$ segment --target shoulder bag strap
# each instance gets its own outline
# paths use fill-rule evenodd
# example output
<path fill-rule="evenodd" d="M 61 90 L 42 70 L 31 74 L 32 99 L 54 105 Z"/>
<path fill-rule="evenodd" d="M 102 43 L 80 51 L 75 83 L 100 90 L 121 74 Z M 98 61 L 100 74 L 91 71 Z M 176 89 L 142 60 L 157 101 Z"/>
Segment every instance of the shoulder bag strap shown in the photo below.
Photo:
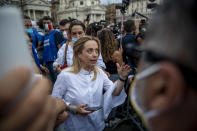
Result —
<path fill-rule="evenodd" d="M 64 61 L 64 65 L 67 65 L 67 52 L 69 43 L 68 39 L 66 42 L 65 53 Z"/>

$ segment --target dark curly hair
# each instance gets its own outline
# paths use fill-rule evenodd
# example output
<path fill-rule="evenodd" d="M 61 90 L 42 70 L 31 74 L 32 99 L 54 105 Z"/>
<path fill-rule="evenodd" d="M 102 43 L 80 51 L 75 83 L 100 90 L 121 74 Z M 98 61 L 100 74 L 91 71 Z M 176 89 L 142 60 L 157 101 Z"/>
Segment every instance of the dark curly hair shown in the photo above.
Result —
<path fill-rule="evenodd" d="M 108 61 L 112 60 L 112 56 L 115 51 L 118 50 L 118 42 L 114 35 L 110 30 L 104 29 L 98 36 L 99 39 L 101 44 L 101 52 L 104 62 L 108 62 Z"/>

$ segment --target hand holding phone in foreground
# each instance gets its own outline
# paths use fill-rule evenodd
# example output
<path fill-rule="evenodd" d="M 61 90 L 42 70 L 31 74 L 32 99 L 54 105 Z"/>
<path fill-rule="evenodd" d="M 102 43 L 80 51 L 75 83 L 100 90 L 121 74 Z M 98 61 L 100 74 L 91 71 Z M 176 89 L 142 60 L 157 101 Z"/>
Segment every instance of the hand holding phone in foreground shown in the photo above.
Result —
<path fill-rule="evenodd" d="M 50 86 L 48 81 L 46 78 L 38 79 L 35 82 L 32 88 L 28 90 L 23 98 L 24 99 L 19 99 L 18 104 L 13 108 L 9 108 L 12 107 L 13 103 L 21 93 L 21 89 L 22 90 L 27 87 L 26 86 L 30 80 L 31 75 L 31 71 L 28 69 L 24 67 L 20 67 L 13 70 L 4 76 L 0 81 L 0 91 L 1 89 L 0 96 L 0 130 L 25 130 L 25 129 L 34 131 L 37 130 L 45 130 L 47 129 L 52 130 L 56 119 L 56 113 L 53 109 L 55 105 L 55 100 L 48 95 L 48 90 L 49 92 Z"/>
<path fill-rule="evenodd" d="M 56 107 L 56 101 L 49 95 L 49 91 L 51 87 L 50 83 L 47 78 L 42 77 L 42 79 L 37 79 L 34 74 L 33 68 L 30 55 L 30 52 L 28 52 L 28 46 L 26 40 L 24 29 L 22 22 L 21 13 L 16 8 L 10 7 L 2 7 L 0 10 L 0 58 L 1 63 L 0 75 L 0 130 L 5 131 L 15 130 L 40 131 L 46 130 L 48 131 L 52 131 L 58 114 L 65 110 L 64 106 L 60 106 Z"/>

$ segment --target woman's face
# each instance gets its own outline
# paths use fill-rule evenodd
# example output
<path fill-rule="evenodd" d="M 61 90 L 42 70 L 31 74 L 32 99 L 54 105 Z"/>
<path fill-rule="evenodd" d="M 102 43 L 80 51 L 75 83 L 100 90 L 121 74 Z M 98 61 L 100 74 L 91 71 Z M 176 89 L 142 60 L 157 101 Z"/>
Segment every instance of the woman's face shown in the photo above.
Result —
<path fill-rule="evenodd" d="M 94 40 L 90 40 L 86 42 L 85 41 L 84 48 L 80 54 L 78 56 L 81 62 L 82 67 L 86 67 L 90 68 L 89 67 L 91 68 L 95 66 L 96 65 L 99 54 L 99 50 L 97 42 Z"/>
<path fill-rule="evenodd" d="M 71 37 L 78 38 L 78 39 L 86 35 L 85 34 L 85 33 L 81 25 L 74 25 L 71 30 Z"/>

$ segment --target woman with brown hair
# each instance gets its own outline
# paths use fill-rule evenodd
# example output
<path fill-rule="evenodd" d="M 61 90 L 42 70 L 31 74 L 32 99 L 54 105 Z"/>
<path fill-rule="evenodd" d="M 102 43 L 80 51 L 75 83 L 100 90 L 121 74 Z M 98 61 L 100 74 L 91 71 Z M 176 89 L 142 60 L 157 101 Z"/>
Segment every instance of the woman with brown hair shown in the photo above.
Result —
<path fill-rule="evenodd" d="M 61 71 L 60 75 L 58 77 L 53 89 L 52 96 L 56 98 L 60 98 L 67 104 L 67 108 L 70 117 L 67 120 L 63 125 L 64 130 L 69 131 L 102 131 L 105 126 L 104 121 L 108 116 L 112 108 L 117 106 L 123 103 L 126 97 L 126 94 L 123 88 L 124 87 L 124 83 L 127 78 L 128 74 L 131 70 L 129 66 L 124 64 L 121 66 L 118 64 L 117 71 L 118 69 L 119 79 L 114 83 L 108 79 L 107 75 L 103 71 L 103 70 L 96 66 L 96 63 L 101 50 L 98 38 L 85 36 L 81 38 L 75 42 L 73 47 L 74 51 L 73 65 Z M 97 111 L 95 110 L 88 109 L 85 107 L 99 107 Z"/>
<path fill-rule="evenodd" d="M 114 35 L 110 30 L 106 29 L 102 30 L 99 34 L 98 37 L 101 43 L 101 52 L 103 59 L 104 62 L 106 66 L 106 70 L 109 74 L 110 72 L 110 77 L 109 79 L 113 81 L 116 81 L 118 79 L 118 75 L 116 63 L 119 63 L 121 65 L 123 62 L 121 55 L 118 55 L 121 57 L 116 57 L 117 55 L 115 54 L 119 53 L 118 44 L 118 42 Z"/>
<path fill-rule="evenodd" d="M 85 36 L 86 28 L 84 24 L 81 21 L 75 20 L 73 21 L 72 21 L 69 27 L 68 38 L 67 42 L 62 46 L 58 52 L 57 58 L 53 64 L 54 69 L 58 71 L 59 73 L 64 67 L 71 66 L 73 62 L 73 46 L 76 41 L 80 38 Z M 103 68 L 105 68 L 105 65 L 102 59 L 102 56 L 100 55 L 98 60 L 97 65 Z"/>

